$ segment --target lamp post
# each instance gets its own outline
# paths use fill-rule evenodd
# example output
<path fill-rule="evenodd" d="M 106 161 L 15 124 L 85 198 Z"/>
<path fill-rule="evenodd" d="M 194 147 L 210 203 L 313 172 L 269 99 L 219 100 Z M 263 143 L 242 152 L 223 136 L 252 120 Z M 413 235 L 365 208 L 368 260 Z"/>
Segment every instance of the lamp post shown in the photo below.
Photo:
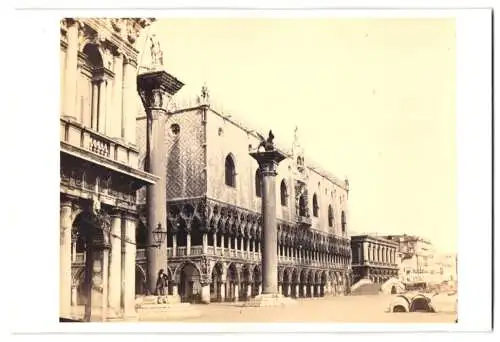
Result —
<path fill-rule="evenodd" d="M 165 240 L 167 233 L 166 229 L 164 230 L 161 223 L 158 223 L 156 227 L 156 228 L 151 231 L 153 238 L 154 243 L 149 245 L 144 246 L 147 248 L 160 248 L 163 241 Z M 147 292 L 154 294 L 155 286 L 156 284 L 151 281 L 152 277 L 153 276 L 148 276 L 149 281 L 146 287 L 147 288 Z M 155 271 L 158 272 L 158 270 Z"/>

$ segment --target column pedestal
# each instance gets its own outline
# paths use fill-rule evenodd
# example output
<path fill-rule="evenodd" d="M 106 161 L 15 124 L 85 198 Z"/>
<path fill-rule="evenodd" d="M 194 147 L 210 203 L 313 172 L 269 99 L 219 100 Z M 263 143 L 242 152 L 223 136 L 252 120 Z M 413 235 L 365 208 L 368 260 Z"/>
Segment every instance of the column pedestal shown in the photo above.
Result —
<path fill-rule="evenodd" d="M 236 283 L 234 286 L 234 301 L 239 301 L 239 287 Z"/>
<path fill-rule="evenodd" d="M 201 302 L 205 304 L 211 303 L 210 302 L 210 284 L 206 284 L 201 286 Z"/>
<path fill-rule="evenodd" d="M 226 287 L 224 283 L 221 283 L 220 288 L 220 296 L 221 302 L 224 302 L 226 297 L 226 293 L 225 289 Z"/>

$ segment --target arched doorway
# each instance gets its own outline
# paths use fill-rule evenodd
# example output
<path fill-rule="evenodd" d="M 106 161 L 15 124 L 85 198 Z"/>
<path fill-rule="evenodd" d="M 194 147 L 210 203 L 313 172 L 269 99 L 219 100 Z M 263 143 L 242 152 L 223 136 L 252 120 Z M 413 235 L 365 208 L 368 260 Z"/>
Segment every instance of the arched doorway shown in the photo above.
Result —
<path fill-rule="evenodd" d="M 221 300 L 221 295 L 222 271 L 222 265 L 218 262 L 214 267 L 212 271 L 211 277 L 210 292 L 211 302 L 220 302 Z"/>
<path fill-rule="evenodd" d="M 307 272 L 304 268 L 300 273 L 300 277 L 299 282 L 300 282 L 299 289 L 299 297 L 306 297 L 307 291 L 306 287 L 308 287 L 307 284 Z"/>
<path fill-rule="evenodd" d="M 87 293 L 85 287 L 85 273 L 83 268 L 77 272 L 75 276 L 76 296 L 76 305 L 80 306 L 86 305 L 88 298 Z"/>
<path fill-rule="evenodd" d="M 201 301 L 201 294 L 200 273 L 194 264 L 189 262 L 183 265 L 179 272 L 180 272 L 178 288 L 180 297 L 182 302 L 186 302 L 195 303 Z"/>
<path fill-rule="evenodd" d="M 391 288 L 391 294 L 397 294 L 397 290 L 395 286 L 393 285 Z"/>
<path fill-rule="evenodd" d="M 321 297 L 325 296 L 325 287 L 327 284 L 327 273 L 328 272 L 324 271 L 321 273 L 320 290 L 320 295 Z"/>
<path fill-rule="evenodd" d="M 236 268 L 234 264 L 230 264 L 227 271 L 226 286 L 226 300 L 229 301 L 237 301 L 240 293 L 236 293 L 236 288 L 239 287 L 239 283 L 238 274 Z"/>
<path fill-rule="evenodd" d="M 76 292 L 76 305 L 86 305 L 92 293 L 93 281 L 97 287 L 102 286 L 102 281 L 107 275 L 108 270 L 102 267 L 104 257 L 109 257 L 101 251 L 109 247 L 109 236 L 103 234 L 102 229 L 98 229 L 98 225 L 109 224 L 106 220 L 108 218 L 103 215 L 99 221 L 96 216 L 91 213 L 84 211 L 77 215 L 72 224 L 72 233 L 76 239 L 75 253 L 82 255 L 85 261 L 81 271 L 76 275 L 77 279 Z M 91 313 L 89 311 L 86 315 Z M 97 246 L 100 248 L 95 248 Z"/>
<path fill-rule="evenodd" d="M 256 296 L 259 295 L 259 288 L 261 284 L 261 272 L 259 266 L 255 266 L 253 272 L 253 279 L 252 296 Z"/>
<path fill-rule="evenodd" d="M 298 273 L 297 269 L 293 269 L 291 277 L 291 297 L 296 298 L 298 298 L 299 294 L 298 287 L 300 287 L 299 273 Z"/>
<path fill-rule="evenodd" d="M 240 296 L 241 300 L 249 300 L 251 295 L 248 290 L 250 285 L 251 288 L 251 276 L 250 269 L 249 265 L 245 265 L 242 269 L 242 278 L 240 292 Z"/>
<path fill-rule="evenodd" d="M 140 265 L 136 264 L 135 267 L 135 294 L 144 296 L 148 294 L 148 290 L 146 273 Z"/>
<path fill-rule="evenodd" d="M 314 273 L 311 271 L 310 271 L 307 279 L 307 283 L 306 290 L 307 290 L 306 295 L 308 297 L 313 297 L 314 293 Z"/>
<path fill-rule="evenodd" d="M 283 285 L 282 289 L 283 293 L 284 296 L 289 297 L 291 296 L 291 288 L 292 286 L 291 281 L 292 273 L 291 275 L 292 270 L 288 268 L 287 267 L 284 271 L 283 276 Z"/>

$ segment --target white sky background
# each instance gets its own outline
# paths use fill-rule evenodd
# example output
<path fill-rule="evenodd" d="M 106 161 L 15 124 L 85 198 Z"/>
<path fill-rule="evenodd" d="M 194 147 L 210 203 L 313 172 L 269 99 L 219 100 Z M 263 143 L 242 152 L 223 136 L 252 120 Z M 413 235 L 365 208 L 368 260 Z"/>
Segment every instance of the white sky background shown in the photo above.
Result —
<path fill-rule="evenodd" d="M 272 128 L 278 144 L 291 147 L 294 126 L 298 125 L 302 144 L 308 157 L 343 180 L 346 175 L 350 181 L 350 230 L 356 232 L 403 233 L 420 235 L 429 238 L 439 250 L 454 252 L 456 248 L 455 149 L 455 23 L 453 19 L 250 19 L 172 19 L 159 19 L 144 35 L 156 34 L 164 51 L 164 68 L 187 85 L 178 93 L 178 98 L 195 97 L 206 81 L 212 100 L 227 113 L 266 129 Z M 138 43 L 138 47 L 146 46 L 142 62 L 148 64 L 149 44 Z"/>

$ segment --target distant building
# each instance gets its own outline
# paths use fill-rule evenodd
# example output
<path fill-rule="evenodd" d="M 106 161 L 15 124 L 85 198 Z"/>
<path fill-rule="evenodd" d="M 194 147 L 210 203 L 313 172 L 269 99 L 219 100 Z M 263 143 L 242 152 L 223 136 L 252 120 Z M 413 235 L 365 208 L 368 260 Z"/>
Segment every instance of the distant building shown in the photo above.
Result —
<path fill-rule="evenodd" d="M 393 241 L 373 235 L 356 235 L 351 237 L 352 263 L 352 270 L 354 283 L 362 279 L 368 279 L 375 283 L 383 283 L 390 278 L 397 277 L 398 273 L 397 254 L 398 244 Z"/>
<path fill-rule="evenodd" d="M 401 281 L 408 284 L 417 283 L 432 283 L 441 281 L 441 271 L 434 247 L 430 241 L 421 237 L 403 234 L 404 235 L 395 235 L 384 237 L 395 242 L 398 244 L 398 252 L 400 260 L 400 271 L 399 273 Z"/>

